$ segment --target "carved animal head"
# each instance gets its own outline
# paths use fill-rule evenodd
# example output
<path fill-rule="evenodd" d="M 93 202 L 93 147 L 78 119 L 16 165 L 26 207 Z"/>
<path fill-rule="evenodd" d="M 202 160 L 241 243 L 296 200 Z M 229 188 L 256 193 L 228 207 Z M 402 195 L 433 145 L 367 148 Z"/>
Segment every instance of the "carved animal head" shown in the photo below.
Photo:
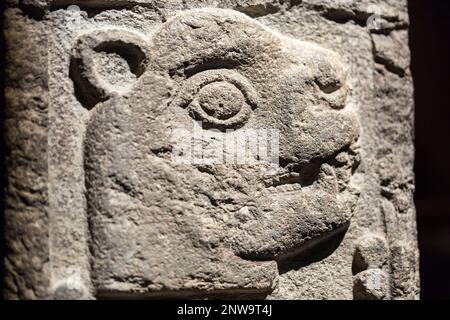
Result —
<path fill-rule="evenodd" d="M 73 51 L 71 74 L 79 101 L 91 111 L 85 142 L 85 165 L 89 220 L 90 224 L 93 278 L 101 295 L 129 292 L 146 294 L 204 290 L 214 292 L 232 290 L 267 292 L 273 289 L 278 275 L 277 261 L 346 228 L 351 219 L 356 193 L 348 184 L 359 158 L 355 148 L 358 135 L 357 119 L 346 103 L 350 90 L 345 69 L 334 52 L 312 44 L 280 36 L 244 15 L 230 10 L 202 9 L 182 12 L 165 23 L 149 38 L 127 30 L 99 30 L 80 37 Z M 183 137 L 174 137 L 173 132 L 181 128 L 205 154 L 228 139 L 238 139 L 246 132 L 270 129 L 279 147 L 279 163 L 273 164 L 261 160 L 258 153 L 244 152 L 245 163 L 203 163 L 174 161 L 174 152 Z M 237 151 L 245 149 L 244 145 L 237 145 Z M 128 62 L 129 68 L 123 68 L 123 61 Z"/>

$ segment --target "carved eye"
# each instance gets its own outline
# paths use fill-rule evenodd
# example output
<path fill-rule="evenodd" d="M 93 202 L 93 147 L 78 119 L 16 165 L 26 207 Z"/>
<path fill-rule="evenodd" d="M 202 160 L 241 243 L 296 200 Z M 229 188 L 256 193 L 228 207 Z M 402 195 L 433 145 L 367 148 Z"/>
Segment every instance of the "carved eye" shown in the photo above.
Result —
<path fill-rule="evenodd" d="M 186 80 L 182 88 L 173 103 L 183 108 L 187 108 L 188 112 L 195 120 L 202 121 L 204 129 L 213 128 L 223 130 L 232 128 L 235 129 L 241 127 L 246 123 L 250 116 L 252 110 L 256 108 L 257 104 L 258 96 L 253 87 L 247 79 L 238 73 L 227 69 L 220 69 L 218 70 L 210 70 L 199 73 Z"/>

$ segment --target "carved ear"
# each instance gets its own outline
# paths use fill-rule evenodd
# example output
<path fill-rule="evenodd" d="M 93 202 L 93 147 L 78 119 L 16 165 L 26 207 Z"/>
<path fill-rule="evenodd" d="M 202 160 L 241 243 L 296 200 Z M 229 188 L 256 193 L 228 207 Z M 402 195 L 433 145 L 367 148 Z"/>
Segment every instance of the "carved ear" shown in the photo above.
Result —
<path fill-rule="evenodd" d="M 233 69 L 237 67 L 243 67 L 253 64 L 261 65 L 273 63 L 280 55 L 280 41 L 261 25 L 245 15 L 232 10 L 206 8 L 186 11 L 168 20 L 156 34 L 153 41 L 155 56 L 153 60 L 155 68 L 169 73 L 171 77 L 178 77 L 187 78 L 201 71 L 212 69 Z"/>
<path fill-rule="evenodd" d="M 137 34 L 129 31 L 118 29 L 110 29 L 106 30 L 98 30 L 82 36 L 78 40 L 72 51 L 70 70 L 70 76 L 74 83 L 75 94 L 82 105 L 86 108 L 90 110 L 98 103 L 106 100 L 115 95 L 119 95 L 127 92 L 132 84 L 142 75 L 146 68 L 147 63 L 148 47 L 145 39 Z"/>

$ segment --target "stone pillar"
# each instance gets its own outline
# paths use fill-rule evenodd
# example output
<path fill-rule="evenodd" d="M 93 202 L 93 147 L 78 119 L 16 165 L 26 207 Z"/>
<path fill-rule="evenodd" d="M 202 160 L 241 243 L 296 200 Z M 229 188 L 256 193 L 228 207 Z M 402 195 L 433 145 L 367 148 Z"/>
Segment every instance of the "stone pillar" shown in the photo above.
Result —
<path fill-rule="evenodd" d="M 415 299 L 419 298 L 418 255 L 413 194 L 413 89 L 409 65 L 407 1 L 255 0 L 196 1 L 192 0 L 8 0 L 4 11 L 6 51 L 4 130 L 6 153 L 4 296 L 8 299 L 202 298 L 319 299 Z"/>

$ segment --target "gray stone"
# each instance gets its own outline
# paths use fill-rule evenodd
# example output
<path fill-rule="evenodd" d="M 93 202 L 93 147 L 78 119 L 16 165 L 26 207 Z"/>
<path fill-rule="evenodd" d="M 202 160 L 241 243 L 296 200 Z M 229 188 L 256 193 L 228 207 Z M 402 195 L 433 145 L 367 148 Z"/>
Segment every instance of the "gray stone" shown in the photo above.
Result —
<path fill-rule="evenodd" d="M 365 270 L 369 268 L 377 267 L 380 268 L 388 262 L 388 249 L 386 239 L 381 235 L 372 234 L 364 235 L 356 247 L 354 257 L 354 266 L 356 270 Z"/>
<path fill-rule="evenodd" d="M 385 300 L 390 298 L 390 284 L 389 277 L 387 273 L 377 268 L 373 268 L 362 272 L 355 276 L 354 285 L 354 298 L 360 300 Z"/>
<path fill-rule="evenodd" d="M 7 254 L 5 260 L 5 298 L 14 299 L 174 298 L 359 299 L 416 299 L 419 295 L 412 164 L 413 100 L 407 41 L 408 18 L 405 1 L 280 1 L 252 0 L 202 1 L 114 0 L 76 1 L 8 1 L 5 34 L 8 43 L 5 122 L 8 172 L 5 213 Z"/>

